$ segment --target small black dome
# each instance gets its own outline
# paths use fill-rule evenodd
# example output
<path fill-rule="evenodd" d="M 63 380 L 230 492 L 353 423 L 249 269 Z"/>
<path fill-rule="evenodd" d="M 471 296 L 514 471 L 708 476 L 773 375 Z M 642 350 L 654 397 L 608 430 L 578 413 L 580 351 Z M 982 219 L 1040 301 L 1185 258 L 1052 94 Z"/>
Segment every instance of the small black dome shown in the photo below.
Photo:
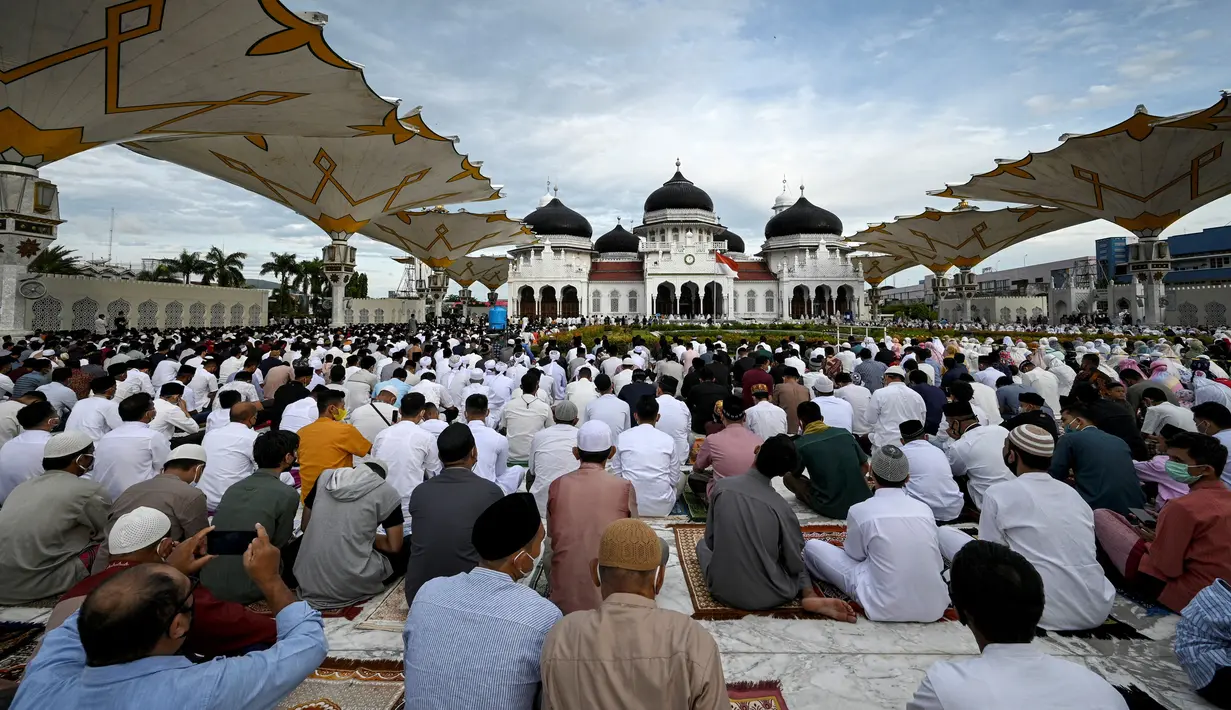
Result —
<path fill-rule="evenodd" d="M 531 228 L 534 233 L 540 235 L 563 235 L 580 237 L 587 239 L 591 238 L 593 233 L 591 225 L 583 216 L 567 207 L 557 198 L 553 198 L 545 205 L 528 214 L 522 221 Z"/>
<path fill-rule="evenodd" d="M 841 220 L 834 214 L 809 202 L 805 197 L 801 196 L 793 205 L 773 217 L 767 222 L 764 233 L 766 238 L 782 237 L 798 234 L 828 234 L 841 235 L 843 228 Z"/>
<path fill-rule="evenodd" d="M 746 250 L 743 238 L 726 228 L 714 237 L 715 241 L 727 241 L 727 252 L 735 252 L 742 253 Z"/>
<path fill-rule="evenodd" d="M 639 248 L 639 241 L 638 237 L 624 228 L 620 223 L 615 228 L 598 238 L 594 244 L 594 249 L 601 253 L 624 252 L 637 252 Z"/>
<path fill-rule="evenodd" d="M 713 212 L 713 203 L 709 195 L 703 190 L 697 187 L 683 176 L 678 169 L 679 165 L 677 160 L 677 170 L 672 178 L 655 191 L 644 201 L 644 212 L 650 212 L 667 209 L 696 209 Z"/>

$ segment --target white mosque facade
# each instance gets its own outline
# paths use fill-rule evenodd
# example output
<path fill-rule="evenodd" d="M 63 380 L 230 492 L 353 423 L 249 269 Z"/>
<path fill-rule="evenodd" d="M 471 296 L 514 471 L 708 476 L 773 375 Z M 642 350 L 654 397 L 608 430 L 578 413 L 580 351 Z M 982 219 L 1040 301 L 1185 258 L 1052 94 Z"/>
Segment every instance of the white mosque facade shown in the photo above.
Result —
<path fill-rule="evenodd" d="M 765 227 L 765 241 L 758 255 L 747 255 L 743 239 L 720 224 L 710 196 L 679 173 L 677 160 L 677 173 L 645 200 L 642 222 L 630 231 L 620 224 L 595 240 L 590 222 L 549 193 L 524 220 L 539 237 L 535 244 L 510 249 L 509 306 L 511 318 L 585 318 L 589 321 L 651 316 L 761 322 L 813 319 L 859 318 L 865 311 L 863 278 L 850 256 L 856 247 L 841 240 L 842 222 L 834 215 L 803 198 L 792 199 L 784 188 Z"/>

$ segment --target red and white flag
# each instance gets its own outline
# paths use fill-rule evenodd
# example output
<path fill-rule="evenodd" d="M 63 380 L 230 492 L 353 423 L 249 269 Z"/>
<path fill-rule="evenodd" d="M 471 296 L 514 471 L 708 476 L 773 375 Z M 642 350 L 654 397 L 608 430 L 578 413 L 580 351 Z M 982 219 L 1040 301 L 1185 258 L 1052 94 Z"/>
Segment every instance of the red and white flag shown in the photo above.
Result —
<path fill-rule="evenodd" d="M 738 278 L 738 272 L 736 262 L 730 258 L 719 252 L 715 252 L 717 273 L 725 276 Z"/>

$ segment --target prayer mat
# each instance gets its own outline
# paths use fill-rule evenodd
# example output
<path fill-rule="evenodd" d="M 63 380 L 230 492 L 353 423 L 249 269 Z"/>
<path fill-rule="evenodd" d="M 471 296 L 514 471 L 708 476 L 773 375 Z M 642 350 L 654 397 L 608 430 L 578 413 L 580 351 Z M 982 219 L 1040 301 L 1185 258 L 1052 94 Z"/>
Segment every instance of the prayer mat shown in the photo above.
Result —
<path fill-rule="evenodd" d="M 687 507 L 687 513 L 691 522 L 698 523 L 703 523 L 707 521 L 708 513 L 708 506 L 690 487 L 686 486 L 682 494 L 683 500 Z"/>
<path fill-rule="evenodd" d="M 397 660 L 351 660 L 328 658 L 277 706 L 278 710 L 401 710 L 405 709 L 403 661 Z"/>
<path fill-rule="evenodd" d="M 10 605 L 0 605 L 0 608 L 25 608 L 48 609 L 54 608 L 61 598 L 61 593 L 51 596 L 25 603 Z"/>
<path fill-rule="evenodd" d="M 409 612 L 405 596 L 405 583 L 402 577 L 380 600 L 366 617 L 356 624 L 357 629 L 389 631 L 399 633 L 403 631 Z"/>
<path fill-rule="evenodd" d="M 672 510 L 668 513 L 668 517 L 684 517 L 689 515 L 688 505 L 682 495 L 675 501 Z"/>
<path fill-rule="evenodd" d="M 370 599 L 355 605 L 332 609 L 321 609 L 319 610 L 323 618 L 344 618 L 348 620 L 354 620 L 362 611 L 364 606 Z M 255 613 L 267 616 L 273 616 L 272 611 L 264 600 L 245 605 L 247 609 Z"/>
<path fill-rule="evenodd" d="M 788 710 L 782 694 L 780 681 L 768 681 L 727 683 L 727 687 L 731 710 Z"/>
<path fill-rule="evenodd" d="M 1071 638 L 1109 640 L 1150 640 L 1130 625 L 1114 618 L 1109 616 L 1100 626 L 1092 629 L 1073 631 L 1047 631 L 1040 628 L 1036 629 L 1036 637 L 1042 638 L 1052 634 L 1062 637 Z"/>
<path fill-rule="evenodd" d="M 45 625 L 40 623 L 0 622 L 0 679 L 15 682 L 20 681 L 43 633 Z"/>
<path fill-rule="evenodd" d="M 1147 618 L 1161 617 L 1171 615 L 1176 613 L 1155 601 L 1151 601 L 1144 599 L 1138 594 L 1130 590 L 1125 589 L 1120 586 L 1116 586 L 1116 590 L 1117 594 L 1141 608 Z"/>

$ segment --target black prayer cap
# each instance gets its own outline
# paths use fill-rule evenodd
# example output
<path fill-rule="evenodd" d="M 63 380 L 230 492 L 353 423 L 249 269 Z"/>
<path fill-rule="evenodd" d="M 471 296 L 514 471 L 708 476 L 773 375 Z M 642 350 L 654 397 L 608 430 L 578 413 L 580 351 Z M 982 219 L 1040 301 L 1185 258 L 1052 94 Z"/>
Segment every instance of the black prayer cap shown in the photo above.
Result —
<path fill-rule="evenodd" d="M 919 437 L 925 433 L 925 428 L 924 423 L 918 420 L 907 420 L 899 424 L 899 430 L 902 440 L 908 440 Z"/>
<path fill-rule="evenodd" d="M 1045 406 L 1045 401 L 1043 397 L 1037 393 L 1033 392 L 1024 391 L 1019 394 L 1018 398 L 1020 403 L 1029 404 L 1040 407 Z"/>
<path fill-rule="evenodd" d="M 518 492 L 506 496 L 492 504 L 476 519 L 472 532 L 471 541 L 481 558 L 487 561 L 499 560 L 511 555 L 531 542 L 540 528 L 541 520 L 533 494 L 525 492 Z"/>
<path fill-rule="evenodd" d="M 946 418 L 954 418 L 973 417 L 974 415 L 972 406 L 969 402 L 956 401 L 946 403 L 943 408 L 943 413 Z"/>

